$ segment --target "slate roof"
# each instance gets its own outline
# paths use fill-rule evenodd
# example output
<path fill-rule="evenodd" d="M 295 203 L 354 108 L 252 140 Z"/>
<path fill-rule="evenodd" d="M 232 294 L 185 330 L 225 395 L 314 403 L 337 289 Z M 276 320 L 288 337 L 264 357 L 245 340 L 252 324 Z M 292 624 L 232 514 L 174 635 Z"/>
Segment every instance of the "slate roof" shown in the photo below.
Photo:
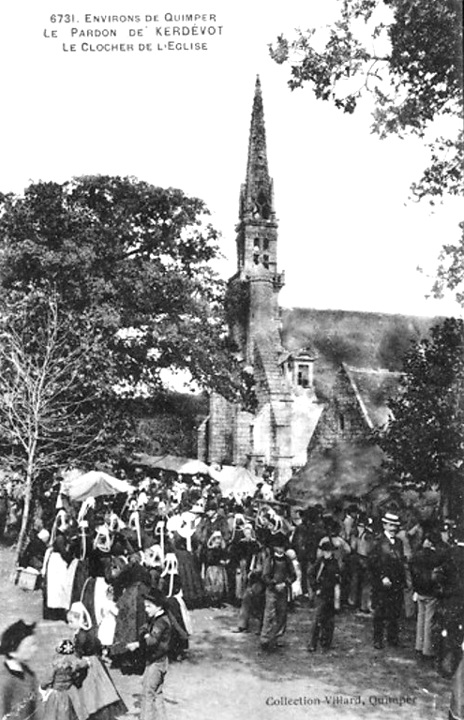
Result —
<path fill-rule="evenodd" d="M 402 373 L 389 371 L 384 369 L 360 368 L 353 367 L 343 363 L 343 367 L 350 381 L 367 424 L 371 429 L 383 427 L 392 415 L 386 401 L 397 394 Z"/>

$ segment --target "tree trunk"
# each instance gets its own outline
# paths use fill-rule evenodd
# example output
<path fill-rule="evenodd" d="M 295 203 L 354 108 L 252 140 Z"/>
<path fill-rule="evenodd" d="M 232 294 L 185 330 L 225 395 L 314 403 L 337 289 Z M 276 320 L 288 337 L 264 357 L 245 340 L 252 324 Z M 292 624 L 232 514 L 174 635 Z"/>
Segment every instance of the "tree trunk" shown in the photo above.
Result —
<path fill-rule="evenodd" d="M 24 549 L 27 537 L 27 533 L 29 524 L 29 520 L 31 512 L 32 486 L 33 477 L 32 468 L 28 465 L 26 473 L 26 477 L 24 491 L 24 503 L 20 530 L 17 543 L 16 561 L 17 563 Z"/>

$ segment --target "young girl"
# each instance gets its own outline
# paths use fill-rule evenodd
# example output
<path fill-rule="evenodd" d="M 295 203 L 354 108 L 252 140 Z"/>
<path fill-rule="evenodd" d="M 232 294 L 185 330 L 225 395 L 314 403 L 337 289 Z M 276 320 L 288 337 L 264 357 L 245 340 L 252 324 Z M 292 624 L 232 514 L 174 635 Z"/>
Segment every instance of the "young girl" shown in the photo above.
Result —
<path fill-rule="evenodd" d="M 76 710 L 73 699 L 77 695 L 69 692 L 72 687 L 80 688 L 89 669 L 89 663 L 85 658 L 80 659 L 76 657 L 73 641 L 63 640 L 56 648 L 59 657 L 53 661 L 52 674 L 50 680 L 42 684 L 44 702 L 43 707 L 43 718 L 47 720 L 84 720 L 79 714 L 82 705 L 78 702 Z"/>
<path fill-rule="evenodd" d="M 103 655 L 108 654 L 109 649 L 113 643 L 115 634 L 117 618 L 119 611 L 114 600 L 114 592 L 112 586 L 108 584 L 106 591 L 106 593 L 100 608 L 100 613 L 101 619 L 98 628 L 98 639 L 102 645 Z"/>
<path fill-rule="evenodd" d="M 225 542 L 220 531 L 214 531 L 208 541 L 205 556 L 205 590 L 213 606 L 220 607 L 227 598 L 228 592 L 228 583 L 226 570 L 227 556 L 225 548 Z"/>
<path fill-rule="evenodd" d="M 113 720 L 116 716 L 125 713 L 127 709 L 100 657 L 102 648 L 92 624 L 90 616 L 83 603 L 77 602 L 72 605 L 67 615 L 67 620 L 70 627 L 74 632 L 74 643 L 75 653 L 78 658 L 85 658 L 89 666 L 87 674 L 80 688 L 72 686 L 69 691 L 72 696 L 73 705 L 80 720 Z"/>

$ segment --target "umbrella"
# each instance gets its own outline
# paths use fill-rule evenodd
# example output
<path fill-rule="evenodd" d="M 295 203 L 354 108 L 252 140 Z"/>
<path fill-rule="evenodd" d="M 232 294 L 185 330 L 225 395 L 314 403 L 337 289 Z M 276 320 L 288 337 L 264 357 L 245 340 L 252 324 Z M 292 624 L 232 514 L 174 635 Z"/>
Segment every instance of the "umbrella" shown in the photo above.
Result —
<path fill-rule="evenodd" d="M 120 493 L 127 493 L 133 490 L 132 486 L 126 481 L 118 479 L 102 471 L 91 471 L 82 474 L 76 471 L 70 473 L 64 478 L 61 488 L 61 492 L 70 497 L 71 500 L 82 501 L 89 497 L 96 497 L 104 495 L 114 495 Z"/>

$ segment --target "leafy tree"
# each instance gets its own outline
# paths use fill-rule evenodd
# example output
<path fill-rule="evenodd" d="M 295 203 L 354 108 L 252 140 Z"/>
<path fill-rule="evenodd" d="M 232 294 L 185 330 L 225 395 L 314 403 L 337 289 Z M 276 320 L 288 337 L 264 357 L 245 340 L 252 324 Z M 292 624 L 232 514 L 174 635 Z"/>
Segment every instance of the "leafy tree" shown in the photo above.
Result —
<path fill-rule="evenodd" d="M 89 467 L 97 460 L 107 460 L 117 444 L 122 454 L 138 442 L 133 406 L 134 399 L 141 394 L 152 398 L 163 393 L 162 370 L 186 370 L 201 387 L 212 387 L 231 399 L 246 397 L 246 386 L 228 345 L 226 326 L 222 313 L 224 288 L 209 265 L 217 253 L 217 233 L 207 221 L 208 213 L 203 201 L 185 196 L 180 190 L 158 188 L 131 178 L 95 176 L 78 178 L 62 184 L 52 182 L 31 184 L 22 195 L 0 195 L 0 286 L 2 290 L 2 314 L 6 323 L 0 359 L 0 383 L 4 383 L 0 411 L 4 464 L 9 456 L 24 478 L 24 514 L 20 540 L 24 538 L 36 493 L 42 491 L 53 470 L 66 463 Z"/>
<path fill-rule="evenodd" d="M 284 36 L 279 37 L 275 46 L 270 48 L 271 57 L 278 63 L 291 62 L 290 89 L 296 89 L 310 82 L 317 98 L 333 101 L 338 108 L 352 114 L 366 89 L 375 95 L 374 130 L 383 136 L 408 130 L 422 134 L 430 121 L 439 114 L 460 112 L 462 100 L 462 68 L 460 63 L 461 17 L 461 4 L 455 0 L 340 0 L 340 16 L 332 25 L 326 45 L 321 51 L 319 34 L 316 28 L 298 32 L 296 39 L 290 42 Z"/>
<path fill-rule="evenodd" d="M 330 28 L 329 36 L 321 50 L 323 30 L 314 28 L 298 32 L 294 41 L 280 36 L 274 46 L 270 46 L 271 57 L 278 63 L 291 63 L 291 75 L 289 85 L 292 90 L 310 84 L 317 98 L 331 101 L 344 112 L 353 113 L 362 97 L 368 92 L 375 100 L 372 129 L 382 137 L 394 132 L 402 136 L 408 131 L 423 136 L 432 121 L 441 116 L 450 115 L 462 117 L 462 4 L 457 0 L 340 0 L 340 15 Z M 441 138 L 431 145 L 432 153 L 431 164 L 420 181 L 412 186 L 416 197 L 443 195 L 444 191 L 459 194 L 462 190 L 463 135 L 459 124 L 457 135 L 452 139 Z"/>
<path fill-rule="evenodd" d="M 332 102 L 344 112 L 353 113 L 362 97 L 368 94 L 374 101 L 372 130 L 383 138 L 392 133 L 402 136 L 411 133 L 425 138 L 428 131 L 443 134 L 443 130 L 434 130 L 433 122 L 438 119 L 453 119 L 448 125 L 448 135 L 429 142 L 430 162 L 420 179 L 411 186 L 412 197 L 417 200 L 426 198 L 433 204 L 447 195 L 461 195 L 463 190 L 464 145 L 462 127 L 463 101 L 462 30 L 462 2 L 458 0 L 339 0 L 340 13 L 327 32 L 326 27 L 298 30 L 295 39 L 289 40 L 281 35 L 270 49 L 271 56 L 278 64 L 289 63 L 291 68 L 289 85 L 292 90 L 309 84 L 317 98 Z M 463 302 L 462 281 L 464 274 L 464 250 L 462 236 L 458 244 L 444 246 L 433 291 L 439 297 L 445 287 L 455 291 L 458 302 Z"/>
<path fill-rule="evenodd" d="M 442 501 L 448 512 L 459 520 L 464 520 L 464 382 L 464 322 L 459 319 L 446 319 L 443 323 L 433 326 L 429 339 L 416 343 L 405 358 L 404 373 L 399 393 L 389 404 L 393 417 L 386 430 L 377 437 L 379 443 L 388 456 L 388 473 L 405 487 L 423 490 L 437 487 L 441 490 Z"/>
<path fill-rule="evenodd" d="M 226 340 L 225 326 L 221 313 L 223 286 L 211 269 L 210 262 L 217 254 L 217 233 L 207 221 L 208 212 L 202 200 L 187 197 L 179 190 L 158 188 L 130 178 L 96 176 L 78 178 L 64 184 L 40 183 L 31 185 L 22 196 L 3 196 L 0 230 L 2 249 L 0 261 L 1 285 L 10 297 L 26 297 L 32 290 L 57 295 L 60 307 L 72 320 L 77 346 L 85 335 L 93 337 L 93 353 L 88 356 L 86 374 L 89 385 L 105 387 L 111 395 L 116 385 L 128 391 L 142 387 L 151 392 L 162 388 L 160 373 L 163 368 L 187 369 L 199 384 L 219 388 L 227 396 L 238 392 Z"/>
<path fill-rule="evenodd" d="M 449 244 L 444 245 L 440 254 L 436 276 L 432 291 L 435 297 L 442 297 L 446 288 L 454 293 L 456 301 L 464 308 L 464 223 L 460 222 L 461 236 L 457 245 Z"/>

